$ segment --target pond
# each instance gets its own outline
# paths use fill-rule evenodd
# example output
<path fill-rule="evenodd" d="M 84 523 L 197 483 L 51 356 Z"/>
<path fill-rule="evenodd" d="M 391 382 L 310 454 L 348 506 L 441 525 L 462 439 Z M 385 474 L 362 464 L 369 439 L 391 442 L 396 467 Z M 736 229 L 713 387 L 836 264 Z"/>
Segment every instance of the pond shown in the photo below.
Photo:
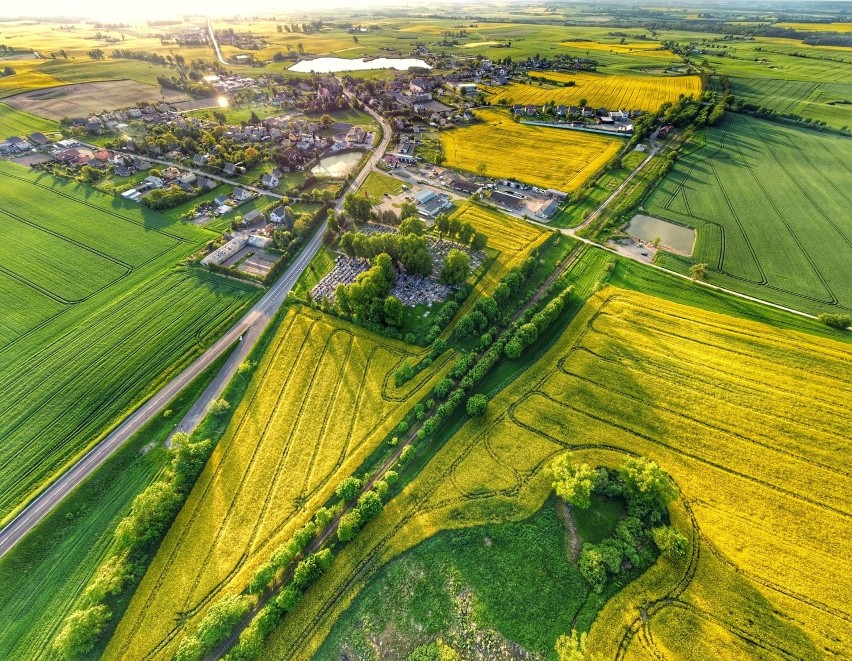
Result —
<path fill-rule="evenodd" d="M 336 178 L 343 178 L 353 171 L 360 161 L 363 156 L 363 152 L 351 151 L 344 153 L 325 157 L 320 160 L 318 164 L 311 169 L 311 173 L 316 176 Z"/>
<path fill-rule="evenodd" d="M 302 73 L 333 73 L 347 71 L 355 71 L 379 69 L 392 69 L 405 71 L 412 67 L 418 67 L 426 69 L 432 68 L 425 61 L 413 58 L 376 58 L 368 60 L 363 58 L 353 59 L 334 57 L 323 57 L 310 60 L 302 60 L 287 70 Z"/>
<path fill-rule="evenodd" d="M 696 233 L 694 229 L 649 216 L 638 214 L 629 222 L 624 231 L 632 237 L 649 243 L 659 238 L 661 247 L 676 253 L 691 256 L 696 238 Z"/>

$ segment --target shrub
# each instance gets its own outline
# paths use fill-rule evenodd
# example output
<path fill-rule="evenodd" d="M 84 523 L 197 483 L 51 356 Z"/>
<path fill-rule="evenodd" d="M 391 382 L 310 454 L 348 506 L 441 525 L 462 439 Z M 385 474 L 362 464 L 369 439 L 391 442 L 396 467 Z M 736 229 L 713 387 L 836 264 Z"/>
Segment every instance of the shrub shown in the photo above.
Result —
<path fill-rule="evenodd" d="M 378 516 L 382 509 L 382 501 L 380 495 L 376 492 L 371 490 L 365 493 L 359 498 L 357 508 L 360 515 L 361 522 L 364 523 Z"/>
<path fill-rule="evenodd" d="M 335 491 L 335 495 L 342 501 L 347 502 L 353 500 L 358 494 L 361 488 L 362 484 L 360 480 L 353 476 L 351 476 L 344 479 L 338 486 Z"/>
<path fill-rule="evenodd" d="M 852 315 L 822 313 L 818 317 L 818 321 L 830 327 L 840 329 L 842 330 L 852 326 Z"/>
<path fill-rule="evenodd" d="M 83 609 L 72 611 L 65 619 L 61 628 L 53 643 L 54 649 L 66 659 L 72 659 L 87 653 L 92 650 L 98 637 L 106 626 L 111 616 L 109 609 L 102 604 Z"/>
<path fill-rule="evenodd" d="M 654 542 L 662 555 L 668 558 L 680 558 L 686 555 L 688 548 L 688 543 L 686 538 L 674 528 L 667 526 L 652 529 L 652 535 Z"/>
<path fill-rule="evenodd" d="M 475 417 L 481 417 L 486 414 L 488 405 L 488 397 L 483 394 L 472 395 L 467 401 L 466 408 L 468 415 Z"/>

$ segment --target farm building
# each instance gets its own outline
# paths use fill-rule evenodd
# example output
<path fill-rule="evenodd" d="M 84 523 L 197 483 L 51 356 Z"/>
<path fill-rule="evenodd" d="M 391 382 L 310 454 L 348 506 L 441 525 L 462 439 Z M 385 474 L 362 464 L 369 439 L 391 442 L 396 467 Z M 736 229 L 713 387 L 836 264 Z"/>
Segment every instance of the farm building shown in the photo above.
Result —
<path fill-rule="evenodd" d="M 498 191 L 494 191 L 491 196 L 491 200 L 500 206 L 513 210 L 519 210 L 523 205 L 523 200 L 520 198 L 510 194 Z"/>
<path fill-rule="evenodd" d="M 251 224 L 260 222 L 264 220 L 264 214 L 259 210 L 255 209 L 245 214 L 244 218 L 244 222 Z"/>
<path fill-rule="evenodd" d="M 428 218 L 433 218 L 443 211 L 452 206 L 450 199 L 446 195 L 437 193 L 431 190 L 426 189 L 418 192 L 414 196 L 417 207 L 418 214 Z"/>

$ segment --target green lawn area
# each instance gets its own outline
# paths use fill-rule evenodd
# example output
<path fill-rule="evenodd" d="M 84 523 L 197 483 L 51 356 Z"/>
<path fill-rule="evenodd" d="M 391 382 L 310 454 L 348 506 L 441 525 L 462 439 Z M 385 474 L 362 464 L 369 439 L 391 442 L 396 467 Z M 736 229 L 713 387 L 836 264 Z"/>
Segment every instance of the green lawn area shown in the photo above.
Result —
<path fill-rule="evenodd" d="M 362 195 L 366 193 L 374 204 L 380 203 L 385 193 L 396 195 L 402 191 L 403 182 L 393 177 L 377 172 L 371 172 L 367 177 L 360 189 L 359 187 L 358 194 Z"/>
<path fill-rule="evenodd" d="M 591 499 L 591 506 L 584 511 L 577 508 L 572 508 L 572 513 L 579 536 L 586 542 L 597 544 L 614 534 L 618 522 L 626 513 L 626 503 L 621 498 L 608 498 L 597 493 L 593 493 Z"/>
<path fill-rule="evenodd" d="M 303 300 L 307 300 L 307 295 L 322 278 L 333 269 L 337 253 L 324 246 L 319 250 L 310 263 L 297 280 L 293 288 L 293 295 Z"/>
<path fill-rule="evenodd" d="M 24 112 L 20 111 L 9 105 L 4 103 L 0 103 L 0 139 L 15 136 L 24 137 L 29 134 L 35 132 L 49 133 L 60 130 L 57 122 Z"/>
<path fill-rule="evenodd" d="M 574 618 L 582 612 L 583 621 L 589 621 L 598 607 L 586 603 L 589 589 L 568 556 L 565 525 L 557 514 L 554 501 L 550 500 L 540 511 L 524 521 L 474 527 L 464 530 L 440 532 L 390 563 L 375 577 L 338 621 L 315 658 L 338 658 L 344 648 L 364 659 L 376 659 L 375 643 L 382 641 L 382 658 L 406 659 L 413 648 L 445 636 L 451 630 L 466 639 L 474 639 L 483 631 L 493 630 L 548 659 L 555 659 L 553 647 L 557 636 L 570 631 Z M 459 598 L 468 594 L 471 606 L 466 614 L 460 613 Z"/>
<path fill-rule="evenodd" d="M 213 119 L 213 112 L 225 114 L 226 123 L 234 125 L 238 125 L 244 122 L 248 122 L 253 112 L 261 119 L 282 114 L 286 114 L 287 111 L 270 104 L 262 104 L 260 105 L 255 105 L 220 108 L 213 108 L 188 111 L 186 114 L 189 116 L 202 118 Z"/>
<path fill-rule="evenodd" d="M 0 466 L 0 520 L 6 519 L 58 472 L 91 446 L 143 399 L 198 354 L 260 293 L 256 288 L 216 276 L 203 269 L 183 267 L 179 263 L 216 234 L 80 185 L 3 162 L 0 167 L 4 182 L 0 198 L 8 223 L 24 224 L 39 250 L 29 263 L 20 253 L 0 277 L 0 306 L 9 311 L 0 324 L 0 389 L 6 394 L 0 403 Z"/>

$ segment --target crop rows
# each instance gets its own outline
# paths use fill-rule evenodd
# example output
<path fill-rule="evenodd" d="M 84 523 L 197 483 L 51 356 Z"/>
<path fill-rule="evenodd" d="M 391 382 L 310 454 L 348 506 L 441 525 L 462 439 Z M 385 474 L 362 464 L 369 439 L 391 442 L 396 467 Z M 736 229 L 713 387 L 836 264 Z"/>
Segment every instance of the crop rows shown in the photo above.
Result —
<path fill-rule="evenodd" d="M 179 362 L 185 361 L 252 298 L 255 289 L 201 272 L 173 268 L 176 262 L 209 237 L 209 233 L 133 206 L 116 205 L 115 198 L 87 189 L 85 198 L 74 184 L 29 172 L 12 164 L 0 163 L 3 241 L 5 250 L 0 269 L 0 302 L 8 312 L 0 323 L 0 428 L 0 519 L 6 518 L 54 474 L 96 440 Z"/>
<path fill-rule="evenodd" d="M 542 505 L 550 487 L 544 468 L 558 452 L 572 448 L 584 461 L 616 466 L 627 453 L 652 457 L 676 479 L 684 499 L 672 512 L 682 531 L 692 530 L 693 554 L 682 569 L 660 563 L 606 606 L 592 632 L 592 643 L 609 658 L 690 658 L 690 649 L 770 650 L 779 657 L 816 658 L 815 645 L 838 652 L 852 644 L 846 633 L 852 620 L 844 596 L 851 587 L 842 567 L 849 538 L 850 475 L 838 439 L 849 436 L 851 386 L 842 345 L 616 290 L 607 290 L 582 311 L 562 338 L 542 359 L 495 398 L 486 422 L 471 421 L 451 438 L 401 495 L 390 502 L 374 525 L 340 553 L 332 570 L 274 636 L 267 650 L 271 657 L 313 653 L 356 594 L 388 560 L 440 530 L 525 517 Z M 678 646 L 657 626 L 672 614 L 700 619 L 697 631 L 674 627 L 671 634 L 695 638 Z M 642 603 L 649 605 L 647 623 L 635 613 Z M 805 393 L 798 387 L 805 375 L 815 388 Z"/>
<path fill-rule="evenodd" d="M 540 87 L 532 84 L 514 83 L 502 87 L 492 88 L 491 104 L 497 104 L 501 99 L 511 104 L 531 104 L 540 106 L 551 100 L 557 104 L 578 105 L 583 98 L 588 105 L 597 108 L 656 111 L 663 103 L 677 100 L 680 95 L 698 95 L 701 90 L 698 76 L 679 76 L 673 77 L 649 76 L 609 75 L 579 72 L 568 74 L 552 72 L 545 72 L 534 76 L 560 84 L 571 81 L 576 84 L 569 87 Z"/>
<path fill-rule="evenodd" d="M 488 110 L 482 110 L 477 113 L 482 122 L 465 127 L 442 132 L 441 139 L 446 166 L 477 173 L 484 164 L 487 176 L 513 179 L 538 186 L 570 192 L 581 186 L 608 160 L 620 150 L 621 142 L 617 139 L 594 134 L 539 126 L 532 126 L 514 122 L 507 114 Z"/>
<path fill-rule="evenodd" d="M 353 326 L 305 310 L 289 312 L 229 428 L 152 563 L 108 649 L 107 658 L 151 658 L 167 656 L 181 633 L 216 595 L 242 589 L 256 566 L 267 559 L 270 550 L 310 516 L 331 494 L 340 476 L 352 473 L 409 408 L 405 403 L 424 394 L 449 364 L 451 354 L 446 354 L 435 366 L 398 390 L 389 377 L 409 352 L 402 344 L 382 342 Z"/>
<path fill-rule="evenodd" d="M 176 271 L 165 275 L 142 292 L 129 295 L 67 334 L 60 337 L 41 354 L 6 364 L 0 370 L 0 435 L 5 440 L 0 449 L 0 511 L 7 512 L 41 483 L 43 479 L 71 459 L 150 383 L 161 375 L 163 367 L 197 349 L 199 341 L 230 318 L 243 306 L 245 291 L 238 286 L 218 281 L 205 281 L 189 273 Z"/>
<path fill-rule="evenodd" d="M 852 287 L 845 275 L 846 265 L 852 255 L 852 232 L 843 219 L 852 197 L 841 183 L 852 174 L 846 155 L 849 141 L 747 118 L 730 115 L 723 126 L 708 130 L 706 145 L 680 160 L 644 203 L 650 213 L 698 227 L 698 237 L 693 261 L 706 262 L 711 268 L 711 280 L 751 294 L 808 311 L 822 311 L 834 307 L 852 310 Z M 688 267 L 688 259 L 665 255 L 663 264 L 685 271 Z"/>

